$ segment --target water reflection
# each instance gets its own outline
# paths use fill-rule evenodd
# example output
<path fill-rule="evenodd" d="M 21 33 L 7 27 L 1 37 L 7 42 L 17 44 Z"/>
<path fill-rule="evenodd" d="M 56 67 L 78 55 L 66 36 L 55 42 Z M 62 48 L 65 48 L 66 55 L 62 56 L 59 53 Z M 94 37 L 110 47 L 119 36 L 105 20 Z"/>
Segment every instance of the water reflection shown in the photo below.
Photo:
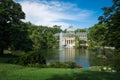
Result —
<path fill-rule="evenodd" d="M 104 59 L 103 59 L 98 56 L 103 55 L 107 55 L 105 56 L 109 57 L 113 56 L 110 54 L 113 54 L 113 52 L 109 50 L 104 52 L 107 54 L 103 54 L 102 52 L 104 51 L 99 51 L 97 50 L 93 51 L 86 49 L 81 49 L 67 48 L 63 48 L 59 49 L 49 50 L 47 52 L 45 49 L 45 51 L 47 54 L 46 58 L 47 60 L 48 65 L 49 63 L 60 62 L 70 62 L 68 61 L 73 62 L 74 62 L 78 65 L 80 65 L 84 67 L 85 68 L 87 68 L 91 66 L 101 65 L 106 64 Z"/>
<path fill-rule="evenodd" d="M 73 62 L 74 62 L 78 65 L 82 65 L 84 67 L 89 67 L 90 65 L 89 66 L 89 61 L 88 50 L 86 49 L 78 49 L 70 48 L 66 48 L 62 50 L 59 52 L 59 61 L 62 62 L 70 62 L 68 61 Z"/>
<path fill-rule="evenodd" d="M 74 62 L 78 65 L 80 65 L 84 67 L 89 67 L 90 66 L 89 63 L 89 54 L 87 49 L 81 49 L 67 48 L 62 48 L 64 49 L 54 50 L 49 50 L 47 53 L 47 63 L 50 64 L 48 63 L 61 62 Z"/>
<path fill-rule="evenodd" d="M 69 48 L 67 48 L 63 49 L 63 50 L 59 52 L 59 58 L 60 62 L 67 62 L 72 61 L 70 62 L 75 62 L 75 49 L 71 48 L 73 49 Z"/>
<path fill-rule="evenodd" d="M 76 59 L 75 61 L 77 65 L 81 65 L 86 68 L 86 67 L 90 67 L 89 57 L 88 50 L 88 49 L 77 49 L 76 52 L 75 60 Z"/>

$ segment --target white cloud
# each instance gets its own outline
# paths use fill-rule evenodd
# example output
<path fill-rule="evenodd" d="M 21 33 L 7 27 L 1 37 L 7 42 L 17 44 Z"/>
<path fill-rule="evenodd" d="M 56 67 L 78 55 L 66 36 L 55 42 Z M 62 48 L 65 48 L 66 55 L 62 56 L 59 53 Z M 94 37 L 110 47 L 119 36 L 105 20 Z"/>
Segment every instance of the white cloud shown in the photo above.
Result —
<path fill-rule="evenodd" d="M 67 27 L 68 26 L 72 24 L 68 22 L 69 21 L 70 21 L 70 20 L 75 21 L 83 21 L 88 17 L 90 16 L 92 12 L 88 10 L 84 10 L 77 8 L 77 6 L 76 5 L 71 3 L 67 3 L 56 1 L 50 1 L 42 0 L 44 1 L 26 0 L 28 1 L 24 0 L 19 2 L 22 6 L 22 8 L 26 15 L 26 17 L 25 21 L 29 21 L 34 24 L 39 25 L 51 26 L 55 25 L 59 25 Z M 64 20 L 69 20 L 65 21 L 62 20 Z M 63 29 L 65 28 L 63 27 L 62 27 Z"/>

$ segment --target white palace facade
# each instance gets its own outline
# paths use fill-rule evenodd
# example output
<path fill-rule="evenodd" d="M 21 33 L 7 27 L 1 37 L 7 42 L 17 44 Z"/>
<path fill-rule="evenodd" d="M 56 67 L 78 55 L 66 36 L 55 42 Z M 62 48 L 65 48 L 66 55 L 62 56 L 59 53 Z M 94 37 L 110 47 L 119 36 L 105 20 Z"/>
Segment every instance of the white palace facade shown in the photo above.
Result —
<path fill-rule="evenodd" d="M 62 32 L 62 34 L 60 34 L 60 45 L 64 46 L 65 47 L 72 47 L 76 46 L 76 39 L 75 41 L 76 37 L 78 37 L 80 41 L 81 40 L 87 41 L 87 32 L 75 32 L 76 29 L 71 26 L 70 27 L 66 29 L 66 32 Z"/>

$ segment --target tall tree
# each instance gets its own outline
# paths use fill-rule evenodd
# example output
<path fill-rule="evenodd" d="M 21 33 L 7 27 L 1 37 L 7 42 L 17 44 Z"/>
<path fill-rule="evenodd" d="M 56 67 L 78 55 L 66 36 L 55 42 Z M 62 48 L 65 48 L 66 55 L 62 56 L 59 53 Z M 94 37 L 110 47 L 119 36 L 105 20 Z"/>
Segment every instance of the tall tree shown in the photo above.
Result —
<path fill-rule="evenodd" d="M 110 46 L 114 46 L 117 50 L 120 50 L 120 0 L 113 0 L 113 5 L 110 7 L 105 7 L 103 8 L 104 14 L 103 15 L 99 17 L 99 22 L 102 23 L 106 23 L 108 28 L 108 30 L 106 36 L 106 41 Z"/>
<path fill-rule="evenodd" d="M 59 33 L 63 30 L 61 30 L 61 26 L 54 25 L 53 28 L 51 28 L 53 34 Z"/>
<path fill-rule="evenodd" d="M 106 40 L 105 38 L 106 41 L 110 46 L 114 46 L 117 50 L 117 52 L 113 58 L 111 62 L 113 62 L 109 64 L 112 65 L 112 66 L 115 70 L 120 72 L 120 64 L 119 66 L 120 58 L 120 0 L 113 0 L 113 5 L 110 7 L 105 7 L 103 8 L 104 12 L 103 16 L 101 16 L 99 17 L 100 23 L 106 23 L 108 28 L 108 30 L 106 34 Z"/>
<path fill-rule="evenodd" d="M 74 32 L 87 32 L 87 29 L 78 29 Z"/>
<path fill-rule="evenodd" d="M 89 28 L 89 32 L 88 37 L 92 44 L 91 43 L 91 47 L 94 43 L 94 46 L 103 46 L 107 45 L 105 42 L 105 36 L 107 29 L 106 25 L 104 24 L 95 24 L 93 27 Z"/>
<path fill-rule="evenodd" d="M 11 46 L 12 45 L 11 36 L 11 35 L 16 34 L 17 34 L 17 31 L 15 32 L 16 29 L 22 27 L 17 25 L 20 25 L 21 21 L 21 19 L 24 19 L 25 17 L 25 15 L 21 8 L 20 4 L 16 3 L 12 0 L 0 0 L 0 54 L 3 54 L 3 50 Z"/>
<path fill-rule="evenodd" d="M 11 43 L 10 48 L 13 50 L 21 50 L 28 51 L 32 50 L 33 46 L 33 43 L 29 36 L 28 32 L 28 28 L 29 28 L 27 24 L 23 22 L 22 22 L 18 25 L 12 25 L 13 30 L 12 28 L 10 38 Z"/>
<path fill-rule="evenodd" d="M 57 38 L 53 35 L 56 33 L 58 33 L 62 30 L 56 27 L 52 27 L 42 26 L 36 26 L 28 23 L 29 27 L 29 35 L 33 43 L 33 49 L 35 50 L 46 49 L 56 47 L 59 45 L 57 44 L 58 42 Z"/>

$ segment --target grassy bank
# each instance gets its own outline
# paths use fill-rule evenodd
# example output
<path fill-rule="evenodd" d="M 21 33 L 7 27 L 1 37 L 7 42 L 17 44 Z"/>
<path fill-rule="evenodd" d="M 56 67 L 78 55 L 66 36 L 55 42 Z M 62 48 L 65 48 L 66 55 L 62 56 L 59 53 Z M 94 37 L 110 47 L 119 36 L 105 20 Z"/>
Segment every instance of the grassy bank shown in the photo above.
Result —
<path fill-rule="evenodd" d="M 94 68 L 84 69 L 73 69 L 57 68 L 34 68 L 21 66 L 17 65 L 9 64 L 0 63 L 0 80 L 120 80 L 119 77 L 120 73 L 105 72 L 101 72 Z"/>

